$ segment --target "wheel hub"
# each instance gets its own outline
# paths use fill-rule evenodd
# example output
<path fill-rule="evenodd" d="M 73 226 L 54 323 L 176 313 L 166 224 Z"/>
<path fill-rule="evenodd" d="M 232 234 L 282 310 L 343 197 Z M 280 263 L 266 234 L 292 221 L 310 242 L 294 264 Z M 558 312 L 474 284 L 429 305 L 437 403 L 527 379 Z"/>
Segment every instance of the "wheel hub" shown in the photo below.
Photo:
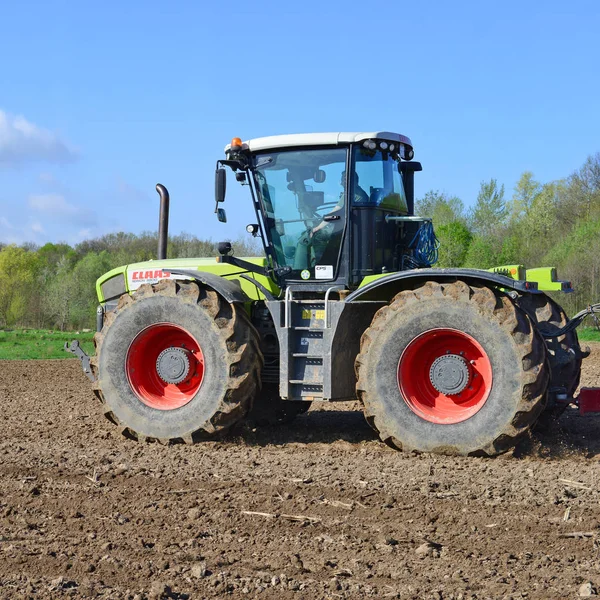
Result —
<path fill-rule="evenodd" d="M 159 355 L 156 362 L 156 368 L 158 376 L 167 384 L 179 384 L 187 379 L 190 369 L 190 361 L 188 353 L 185 349 L 177 347 L 169 347 L 162 351 Z"/>
<path fill-rule="evenodd" d="M 468 385 L 471 377 L 469 367 L 467 362 L 462 356 L 455 354 L 445 354 L 435 359 L 431 366 L 429 374 L 430 382 L 437 391 L 448 396 L 460 394 Z"/>

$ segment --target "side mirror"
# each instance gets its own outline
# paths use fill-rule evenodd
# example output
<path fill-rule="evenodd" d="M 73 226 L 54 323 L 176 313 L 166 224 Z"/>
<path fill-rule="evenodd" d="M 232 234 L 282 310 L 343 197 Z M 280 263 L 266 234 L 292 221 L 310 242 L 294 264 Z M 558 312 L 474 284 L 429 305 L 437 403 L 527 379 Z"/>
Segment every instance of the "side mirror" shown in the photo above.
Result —
<path fill-rule="evenodd" d="M 215 199 L 217 204 L 225 200 L 226 190 L 226 172 L 224 168 L 217 168 L 215 174 Z"/>
<path fill-rule="evenodd" d="M 418 172 L 422 171 L 422 166 L 420 162 L 413 161 L 407 162 L 398 162 L 398 171 L 403 174 L 407 172 Z"/>
<path fill-rule="evenodd" d="M 227 221 L 226 213 L 225 209 L 221 208 L 217 208 L 217 217 L 219 222 L 226 223 Z"/>

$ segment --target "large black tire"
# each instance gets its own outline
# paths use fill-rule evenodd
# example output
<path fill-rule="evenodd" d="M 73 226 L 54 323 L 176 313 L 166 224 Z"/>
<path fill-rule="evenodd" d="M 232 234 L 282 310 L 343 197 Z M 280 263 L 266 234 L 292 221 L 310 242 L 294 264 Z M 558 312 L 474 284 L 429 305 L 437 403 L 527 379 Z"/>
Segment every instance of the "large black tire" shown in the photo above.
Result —
<path fill-rule="evenodd" d="M 575 329 L 557 338 L 544 338 L 551 370 L 550 387 L 564 387 L 569 397 L 573 396 L 580 382 L 582 358 L 586 355 L 580 349 L 577 333 Z M 516 302 L 527 314 L 541 333 L 553 333 L 567 325 L 569 320 L 564 310 L 551 298 L 545 294 L 528 294 L 517 297 Z M 557 407 L 548 406 L 548 410 L 555 410 Z M 563 404 L 562 411 L 567 406 Z"/>
<path fill-rule="evenodd" d="M 248 416 L 248 423 L 252 426 L 270 426 L 290 423 L 298 416 L 307 412 L 312 404 L 310 401 L 294 401 L 282 400 L 279 394 L 279 386 L 276 384 L 264 384 L 261 392 L 256 396 L 251 410 Z"/>
<path fill-rule="evenodd" d="M 221 433 L 246 416 L 251 407 L 255 394 L 260 387 L 260 373 L 262 362 L 257 333 L 242 307 L 230 304 L 214 291 L 189 282 L 163 280 L 154 285 L 144 284 L 132 295 L 122 296 L 115 312 L 106 314 L 103 330 L 95 335 L 96 355 L 92 360 L 92 368 L 96 377 L 95 392 L 104 405 L 106 416 L 121 428 L 125 436 L 139 440 L 192 443 Z M 131 368 L 133 341 L 163 324 L 175 331 L 180 330 L 198 342 L 203 356 L 202 376 L 198 388 L 193 387 L 185 404 L 174 408 L 160 409 L 141 399 L 133 388 Z M 155 346 L 160 345 L 160 337 L 148 351 L 148 360 L 143 363 L 145 379 L 152 384 L 158 371 Z"/>
<path fill-rule="evenodd" d="M 356 362 L 358 379 L 357 394 L 363 404 L 367 420 L 387 444 L 398 449 L 458 455 L 496 455 L 510 449 L 532 426 L 543 409 L 549 377 L 544 342 L 524 312 L 506 295 L 485 287 L 468 286 L 464 281 L 445 284 L 430 282 L 415 290 L 405 290 L 396 295 L 390 304 L 379 310 L 361 339 L 361 350 Z M 488 378 L 487 395 L 483 394 L 477 412 L 456 422 L 437 419 L 435 405 L 431 411 L 437 422 L 420 416 L 404 397 L 400 386 L 405 384 L 399 376 L 400 361 L 405 359 L 407 348 L 415 348 L 415 340 L 432 339 L 444 333 L 475 341 L 487 356 Z M 424 356 L 418 353 L 414 371 L 427 367 Z M 424 381 L 418 386 L 432 384 Z"/>

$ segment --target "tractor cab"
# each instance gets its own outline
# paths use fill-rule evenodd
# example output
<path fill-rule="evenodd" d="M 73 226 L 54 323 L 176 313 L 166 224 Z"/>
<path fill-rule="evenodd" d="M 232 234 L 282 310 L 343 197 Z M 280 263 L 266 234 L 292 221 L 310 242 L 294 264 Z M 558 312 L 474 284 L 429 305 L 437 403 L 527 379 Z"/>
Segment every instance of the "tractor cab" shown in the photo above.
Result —
<path fill-rule="evenodd" d="M 414 153 L 410 139 L 398 134 L 386 132 L 362 133 L 299 134 L 259 138 L 243 143 L 237 137 L 226 149 L 227 159 L 217 162 L 217 204 L 224 199 L 224 184 L 219 198 L 219 180 L 225 181 L 219 165 L 227 165 L 234 170 L 239 181 L 249 184 L 253 194 L 258 224 L 249 226 L 249 231 L 261 235 L 275 277 L 283 287 L 292 283 L 316 290 L 340 284 L 350 289 L 356 288 L 365 276 L 401 270 L 404 257 L 411 254 L 409 244 L 422 221 L 413 217 L 413 174 L 422 168 L 419 163 L 411 162 Z"/>

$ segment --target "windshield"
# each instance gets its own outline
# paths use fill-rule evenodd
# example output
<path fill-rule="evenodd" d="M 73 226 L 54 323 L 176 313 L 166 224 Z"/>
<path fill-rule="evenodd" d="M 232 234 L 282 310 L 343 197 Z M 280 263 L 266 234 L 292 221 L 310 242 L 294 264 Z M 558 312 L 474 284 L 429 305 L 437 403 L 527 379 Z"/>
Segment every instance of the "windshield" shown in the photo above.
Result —
<path fill-rule="evenodd" d="M 402 178 L 398 168 L 399 160 L 395 158 L 388 152 L 383 152 L 379 150 L 372 150 L 362 147 L 356 147 L 353 154 L 356 175 L 353 197 L 354 205 L 356 205 L 360 196 L 368 198 L 368 205 L 405 214 L 409 213 Z"/>
<path fill-rule="evenodd" d="M 330 149 L 286 151 L 258 155 L 255 159 L 255 180 L 266 218 L 266 226 L 275 251 L 277 264 L 292 267 L 292 278 L 313 279 L 333 279 L 338 261 L 345 221 L 344 194 L 347 148 Z"/>

